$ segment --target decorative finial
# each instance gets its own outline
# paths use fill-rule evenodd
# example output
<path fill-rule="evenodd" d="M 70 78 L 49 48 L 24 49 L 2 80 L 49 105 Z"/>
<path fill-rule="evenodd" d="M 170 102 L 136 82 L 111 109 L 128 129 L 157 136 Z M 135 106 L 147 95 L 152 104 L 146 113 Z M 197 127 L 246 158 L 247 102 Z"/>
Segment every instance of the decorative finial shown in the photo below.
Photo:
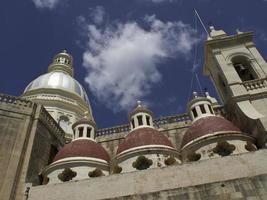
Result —
<path fill-rule="evenodd" d="M 242 34 L 243 32 L 238 29 L 236 29 L 237 34 Z"/>
<path fill-rule="evenodd" d="M 137 102 L 138 107 L 139 107 L 143 106 L 140 104 L 142 103 L 139 99 Z"/>
<path fill-rule="evenodd" d="M 67 53 L 67 50 L 65 49 L 64 48 L 63 53 Z"/>
<path fill-rule="evenodd" d="M 206 90 L 205 95 L 206 97 L 210 97 L 209 91 L 208 93 Z"/>
<path fill-rule="evenodd" d="M 85 119 L 89 117 L 88 116 L 89 112 L 87 111 L 84 112 L 84 117 Z"/>
<path fill-rule="evenodd" d="M 215 27 L 213 26 L 209 26 L 209 30 L 211 31 L 215 31 Z"/>
<path fill-rule="evenodd" d="M 198 96 L 197 92 L 194 91 L 193 93 L 193 97 L 196 98 L 198 97 L 197 94 Z"/>

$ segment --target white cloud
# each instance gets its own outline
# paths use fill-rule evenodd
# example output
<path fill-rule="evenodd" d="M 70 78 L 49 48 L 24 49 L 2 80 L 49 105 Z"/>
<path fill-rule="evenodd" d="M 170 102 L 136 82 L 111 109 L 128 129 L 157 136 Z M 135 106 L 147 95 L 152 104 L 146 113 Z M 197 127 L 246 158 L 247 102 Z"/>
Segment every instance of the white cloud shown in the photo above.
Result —
<path fill-rule="evenodd" d="M 101 6 L 96 6 L 96 7 L 95 9 L 91 9 L 92 13 L 91 11 L 91 15 L 95 24 L 101 24 L 103 22 L 105 14 L 105 11 L 103 7 Z"/>
<path fill-rule="evenodd" d="M 102 102 L 114 111 L 123 110 L 127 110 L 136 103 L 138 99 L 144 100 L 145 96 L 149 94 L 153 86 L 161 80 L 162 76 L 158 68 L 164 65 L 159 65 L 164 59 L 179 56 L 188 57 L 191 50 L 194 44 L 200 40 L 196 38 L 196 32 L 188 25 L 180 21 L 174 22 L 163 22 L 154 16 L 145 16 L 146 29 L 135 22 L 120 23 L 118 22 L 114 25 L 110 25 L 100 28 L 92 24 L 87 25 L 88 43 L 87 49 L 84 53 L 83 58 L 83 64 L 88 72 L 85 79 L 91 90 L 97 97 Z"/>
<path fill-rule="evenodd" d="M 45 8 L 52 9 L 56 7 L 56 4 L 57 6 L 60 0 L 33 0 L 33 2 L 37 8 Z"/>

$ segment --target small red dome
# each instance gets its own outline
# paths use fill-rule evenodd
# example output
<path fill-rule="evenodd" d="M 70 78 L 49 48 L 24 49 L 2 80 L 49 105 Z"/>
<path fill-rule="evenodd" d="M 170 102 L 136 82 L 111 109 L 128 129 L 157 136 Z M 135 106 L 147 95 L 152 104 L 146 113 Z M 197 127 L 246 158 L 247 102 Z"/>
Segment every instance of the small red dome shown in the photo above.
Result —
<path fill-rule="evenodd" d="M 182 143 L 182 147 L 184 146 L 191 141 L 198 138 L 212 133 L 226 131 L 241 132 L 239 128 L 238 128 L 229 121 L 222 117 L 215 116 L 211 116 L 209 117 L 201 118 L 194 122 L 190 128 L 188 129 L 183 138 Z"/>
<path fill-rule="evenodd" d="M 70 143 L 65 145 L 57 154 L 54 159 L 54 162 L 59 160 L 62 159 L 72 157 L 91 157 L 104 160 L 108 162 L 109 162 L 110 159 L 108 154 L 104 148 L 99 144 L 91 140 L 87 139 L 77 139 L 79 140 L 75 140 Z"/>
<path fill-rule="evenodd" d="M 141 146 L 150 145 L 164 145 L 173 148 L 173 147 L 171 143 L 163 134 L 156 130 L 152 128 L 139 128 L 135 130 L 134 130 L 128 134 L 123 142 L 119 144 L 118 148 L 117 153 L 118 154 L 129 149 Z"/>

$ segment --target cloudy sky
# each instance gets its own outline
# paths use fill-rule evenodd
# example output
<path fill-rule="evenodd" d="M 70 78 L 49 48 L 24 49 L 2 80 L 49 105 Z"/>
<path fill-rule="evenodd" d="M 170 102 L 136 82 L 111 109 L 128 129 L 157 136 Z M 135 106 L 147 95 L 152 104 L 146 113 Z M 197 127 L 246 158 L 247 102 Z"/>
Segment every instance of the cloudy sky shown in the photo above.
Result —
<path fill-rule="evenodd" d="M 0 92 L 19 96 L 30 81 L 46 72 L 53 56 L 65 48 L 74 56 L 75 78 L 85 87 L 92 105 L 94 116 L 99 127 L 105 127 L 127 123 L 127 114 L 135 105 L 137 100 L 141 100 L 154 112 L 157 117 L 182 113 L 186 111 L 186 105 L 191 91 L 190 86 L 192 70 L 198 73 L 202 88 L 207 88 L 212 95 L 216 96 L 215 90 L 207 77 L 202 76 L 203 54 L 203 47 L 206 36 L 200 24 L 196 20 L 193 10 L 195 7 L 202 17 L 207 27 L 212 24 L 218 29 L 223 29 L 229 34 L 234 34 L 236 29 L 243 31 L 253 31 L 255 35 L 254 41 L 264 57 L 267 57 L 267 1 L 262 0 L 125 0 L 22 0 L 3 0 L 0 9 L 0 57 L 1 61 L 0 86 Z M 193 89 L 200 90 L 195 83 Z"/>

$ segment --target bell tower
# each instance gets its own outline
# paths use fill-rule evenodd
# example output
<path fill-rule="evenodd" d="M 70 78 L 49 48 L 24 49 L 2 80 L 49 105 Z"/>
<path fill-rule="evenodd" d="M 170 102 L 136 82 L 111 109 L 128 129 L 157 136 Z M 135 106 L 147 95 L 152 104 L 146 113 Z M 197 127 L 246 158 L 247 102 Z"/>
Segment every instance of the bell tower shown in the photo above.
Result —
<path fill-rule="evenodd" d="M 210 34 L 205 45 L 205 53 L 204 74 L 209 76 L 215 87 L 223 103 L 228 114 L 228 118 L 241 128 L 243 132 L 252 133 L 257 140 L 257 145 L 261 147 L 265 146 L 267 130 L 267 64 L 252 41 L 253 37 L 253 32 L 241 32 L 237 30 L 235 35 L 228 36 L 223 30 L 217 30 L 213 27 L 210 27 Z"/>

